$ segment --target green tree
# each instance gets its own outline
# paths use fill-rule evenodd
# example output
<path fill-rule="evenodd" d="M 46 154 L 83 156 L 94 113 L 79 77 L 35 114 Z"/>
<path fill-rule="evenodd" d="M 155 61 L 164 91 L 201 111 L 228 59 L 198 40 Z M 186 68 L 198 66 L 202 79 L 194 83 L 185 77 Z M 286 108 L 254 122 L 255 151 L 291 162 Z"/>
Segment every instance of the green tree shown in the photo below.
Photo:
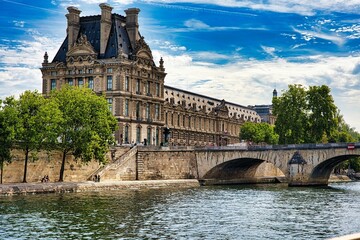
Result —
<path fill-rule="evenodd" d="M 278 140 L 278 135 L 274 132 L 274 127 L 267 123 L 261 123 L 245 122 L 241 127 L 240 135 L 240 139 L 257 143 L 277 144 Z"/>
<path fill-rule="evenodd" d="M 307 106 L 306 95 L 306 91 L 303 86 L 299 85 L 289 85 L 289 89 L 283 93 L 280 97 L 273 98 L 273 114 L 277 117 L 275 125 L 275 131 L 279 136 L 279 143 L 284 144 L 288 144 L 301 143 L 305 142 L 306 134 L 306 130 L 308 127 Z"/>
<path fill-rule="evenodd" d="M 337 108 L 332 97 L 330 93 L 330 87 L 323 85 L 321 86 L 310 86 L 307 92 L 307 106 L 309 112 L 308 119 L 308 123 L 307 138 L 307 142 L 314 142 L 312 143 L 321 142 L 327 142 L 327 139 L 331 138 L 331 135 L 335 132 L 338 125 L 337 117 L 336 119 Z"/>
<path fill-rule="evenodd" d="M 4 183 L 3 182 L 3 177 L 4 163 L 11 161 L 11 150 L 14 144 L 15 138 L 15 131 L 17 123 L 17 117 L 16 110 L 14 106 L 14 101 L 15 101 L 13 97 L 8 97 L 4 101 L 0 100 L 0 173 L 1 175 L 0 180 L 0 184 Z"/>
<path fill-rule="evenodd" d="M 101 162 L 106 162 L 105 156 L 109 148 L 109 144 L 114 144 L 114 139 L 113 134 L 117 125 L 117 121 L 109 110 L 107 100 L 102 96 L 97 96 L 91 89 L 85 88 L 77 88 L 65 86 L 60 90 L 52 92 L 51 98 L 55 98 L 59 105 L 59 108 L 62 113 L 62 124 L 59 129 L 57 146 L 62 152 L 62 158 L 59 181 L 64 181 L 65 160 L 67 155 L 73 155 L 76 159 L 80 159 L 85 162 L 95 159 Z"/>
<path fill-rule="evenodd" d="M 57 135 L 56 130 L 58 127 L 60 112 L 57 107 L 56 102 L 45 99 L 41 94 L 36 91 L 26 91 L 20 95 L 19 100 L 14 103 L 17 109 L 17 115 L 19 122 L 16 129 L 16 140 L 19 148 L 23 150 L 25 155 L 23 182 L 27 182 L 27 168 L 29 157 L 29 153 L 33 151 L 39 151 L 42 147 L 50 145 L 50 142 L 54 143 Z M 35 160 L 36 154 L 33 157 Z"/>

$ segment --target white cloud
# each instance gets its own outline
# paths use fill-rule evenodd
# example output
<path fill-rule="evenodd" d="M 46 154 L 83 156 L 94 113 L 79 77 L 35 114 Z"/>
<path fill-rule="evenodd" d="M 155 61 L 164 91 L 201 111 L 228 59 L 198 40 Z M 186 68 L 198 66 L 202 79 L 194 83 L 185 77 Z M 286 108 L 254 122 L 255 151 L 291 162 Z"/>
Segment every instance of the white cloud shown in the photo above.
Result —
<path fill-rule="evenodd" d="M 345 44 L 346 40 L 346 39 L 339 36 L 335 34 L 328 34 L 318 31 L 313 31 L 301 30 L 294 28 L 293 29 L 294 31 L 301 34 L 303 36 L 304 40 L 309 41 L 318 38 L 330 41 L 339 46 L 343 46 Z"/>
<path fill-rule="evenodd" d="M 158 60 L 162 56 L 164 60 L 164 64 L 167 73 L 166 84 L 172 86 L 217 98 L 223 99 L 243 105 L 266 104 L 271 104 L 272 90 L 276 87 L 279 93 L 290 84 L 301 84 L 305 86 L 327 84 L 332 90 L 332 94 L 338 107 L 348 123 L 360 131 L 360 125 L 358 121 L 360 117 L 360 111 L 353 111 L 358 108 L 358 98 L 360 91 L 356 87 L 360 86 L 360 80 L 357 76 L 353 74 L 353 71 L 360 62 L 360 56 L 339 57 L 317 56 L 306 57 L 308 59 L 297 59 L 297 61 L 288 61 L 278 58 L 267 61 L 262 61 L 241 59 L 235 62 L 231 62 L 225 65 L 219 65 L 204 61 L 196 62 L 190 53 L 175 55 L 170 55 L 165 52 L 153 50 L 154 58 Z M 201 53 L 204 55 L 210 56 L 214 53 Z M 198 84 L 200 80 L 208 80 L 201 83 L 203 84 Z"/>
<path fill-rule="evenodd" d="M 25 25 L 25 21 L 13 21 L 13 22 L 16 27 L 21 27 L 22 29 Z"/>
<path fill-rule="evenodd" d="M 28 32 L 32 35 L 32 39 L 25 41 L 7 41 L 7 45 L 0 45 L 0 57 L 1 61 L 0 74 L 0 98 L 4 98 L 10 95 L 18 95 L 22 92 L 29 89 L 32 90 L 37 89 L 41 91 L 42 80 L 40 68 L 45 51 L 48 51 L 50 58 L 54 57 L 61 43 L 61 42 L 56 39 L 52 39 L 42 36 L 33 31 Z"/>
<path fill-rule="evenodd" d="M 199 20 L 194 19 L 190 19 L 190 20 L 185 21 L 184 25 L 189 28 L 198 29 L 206 29 L 210 27 L 210 26 L 206 24 Z"/>
<path fill-rule="evenodd" d="M 347 12 L 356 13 L 360 10 L 359 0 L 336 0 L 332 1 L 326 0 L 320 0 L 316 1 L 310 0 L 304 0 L 300 1 L 296 0 L 271 0 L 267 1 L 249 0 L 183 0 L 149 0 L 146 2 L 171 3 L 186 3 L 210 4 L 229 7 L 248 8 L 257 10 L 261 10 L 277 12 L 286 13 L 296 13 L 302 15 L 308 16 L 313 15 L 319 10 L 326 11 Z"/>

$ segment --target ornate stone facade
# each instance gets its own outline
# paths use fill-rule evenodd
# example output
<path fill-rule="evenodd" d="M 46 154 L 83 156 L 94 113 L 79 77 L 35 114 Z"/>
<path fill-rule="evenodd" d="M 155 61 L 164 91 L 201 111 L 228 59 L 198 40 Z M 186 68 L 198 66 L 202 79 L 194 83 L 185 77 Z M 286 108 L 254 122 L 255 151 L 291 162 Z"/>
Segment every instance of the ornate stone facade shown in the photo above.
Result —
<path fill-rule="evenodd" d="M 141 10 L 134 8 L 125 10 L 126 16 L 111 13 L 112 7 L 106 4 L 100 4 L 101 15 L 84 17 L 80 17 L 81 11 L 74 7 L 69 7 L 67 16 L 67 36 L 51 63 L 46 52 L 41 70 L 43 77 L 43 94 L 48 95 L 53 89 L 59 89 L 65 84 L 93 89 L 96 93 L 105 95 L 109 104 L 109 108 L 118 120 L 119 129 L 115 134 L 118 144 L 133 143 L 142 143 L 150 145 L 160 145 L 167 139 L 172 145 L 222 145 L 239 142 L 238 138 L 241 124 L 245 121 L 260 122 L 260 118 L 254 111 L 249 108 L 167 86 L 164 86 L 165 72 L 163 59 L 160 59 L 158 67 L 154 62 L 151 50 L 139 32 L 138 15 Z M 170 130 L 170 139 L 165 138 L 167 131 Z M 169 96 L 175 92 L 175 96 Z M 182 98 L 186 95 L 186 99 Z"/>

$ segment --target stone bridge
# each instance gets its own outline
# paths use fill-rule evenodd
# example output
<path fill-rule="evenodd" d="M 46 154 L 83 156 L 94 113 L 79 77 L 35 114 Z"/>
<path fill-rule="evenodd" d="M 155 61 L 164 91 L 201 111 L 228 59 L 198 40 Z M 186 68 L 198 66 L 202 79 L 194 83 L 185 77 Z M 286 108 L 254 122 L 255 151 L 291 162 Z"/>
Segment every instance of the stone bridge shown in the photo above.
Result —
<path fill-rule="evenodd" d="M 331 143 L 329 144 L 311 144 L 275 146 L 270 145 L 266 146 L 232 147 L 215 147 L 200 149 L 195 149 L 196 164 L 196 168 L 198 179 L 202 181 L 209 181 L 213 180 L 221 183 L 221 181 L 230 182 L 237 179 L 241 180 L 252 179 L 259 165 L 264 162 L 271 163 L 283 172 L 290 186 L 319 185 L 327 185 L 331 173 L 336 165 L 353 157 L 360 156 L 360 143 Z"/>

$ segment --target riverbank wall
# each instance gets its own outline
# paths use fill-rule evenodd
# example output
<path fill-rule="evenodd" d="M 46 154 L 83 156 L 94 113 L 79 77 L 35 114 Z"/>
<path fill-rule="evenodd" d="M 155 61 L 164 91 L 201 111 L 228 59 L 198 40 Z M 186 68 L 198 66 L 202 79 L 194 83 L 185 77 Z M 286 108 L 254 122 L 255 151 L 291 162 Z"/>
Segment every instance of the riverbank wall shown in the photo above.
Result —
<path fill-rule="evenodd" d="M 101 181 L 113 181 L 156 180 L 187 179 L 198 179 L 198 167 L 194 148 L 188 147 L 182 148 L 150 147 L 152 146 L 142 147 L 118 146 L 110 149 L 107 155 L 108 164 L 102 165 L 95 161 L 85 163 L 75 159 L 71 156 L 67 156 L 65 165 L 64 178 L 64 182 L 85 182 L 92 179 L 96 175 L 100 176 Z M 36 182 L 40 182 L 45 175 L 49 176 L 50 182 L 55 182 L 59 180 L 59 176 L 62 156 L 60 151 L 47 152 L 43 151 L 34 156 L 30 155 L 27 172 L 27 182 L 31 183 Z M 4 165 L 3 178 L 3 183 L 17 183 L 22 182 L 24 170 L 24 153 L 20 150 L 16 149 L 12 151 L 13 158 L 11 163 Z M 271 163 L 263 162 L 257 169 L 254 176 L 259 178 L 266 177 L 280 177 L 285 175 Z"/>
<path fill-rule="evenodd" d="M 24 183 L 4 184 L 0 185 L 0 195 L 20 195 L 33 194 L 56 193 L 83 192 L 113 191 L 116 190 L 134 190 L 145 189 L 180 188 L 195 188 L 200 186 L 199 182 L 195 180 L 177 179 L 179 180 L 159 180 L 137 181 L 114 181 L 94 182 L 90 181 L 84 182 L 59 182 L 37 183 Z"/>

